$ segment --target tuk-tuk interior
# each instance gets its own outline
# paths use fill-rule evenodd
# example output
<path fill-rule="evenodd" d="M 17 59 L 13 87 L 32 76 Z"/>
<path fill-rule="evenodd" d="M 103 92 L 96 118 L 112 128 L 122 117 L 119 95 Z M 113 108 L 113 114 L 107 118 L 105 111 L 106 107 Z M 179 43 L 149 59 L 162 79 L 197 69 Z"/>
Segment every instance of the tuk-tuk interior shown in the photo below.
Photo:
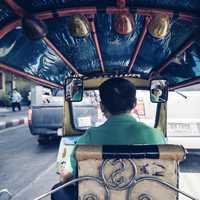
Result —
<path fill-rule="evenodd" d="M 97 126 L 102 124 L 106 120 L 101 111 L 100 106 L 100 98 L 98 88 L 103 82 L 107 80 L 112 77 L 96 77 L 84 80 L 83 81 L 83 90 L 83 97 L 77 100 L 69 99 L 65 98 L 65 112 L 63 135 L 68 135 L 66 136 L 75 135 L 73 136 L 79 135 L 87 129 L 92 126 Z M 146 80 L 139 79 L 134 77 L 131 77 L 123 76 L 130 81 L 136 86 L 137 90 L 137 105 L 133 111 L 132 110 L 132 115 L 140 121 L 143 121 L 149 124 L 153 127 L 158 128 L 166 135 L 166 128 L 163 121 L 165 120 L 166 113 L 165 104 L 158 103 L 151 103 L 150 98 L 150 81 Z"/>
<path fill-rule="evenodd" d="M 52 88 L 63 88 L 67 93 L 68 79 L 72 78 L 83 80 L 84 91 L 92 91 L 92 96 L 96 90 L 98 103 L 98 87 L 104 81 L 113 77 L 123 77 L 133 82 L 138 90 L 145 91 L 151 91 L 152 80 L 163 80 L 167 82 L 167 90 L 174 91 L 183 87 L 194 85 L 200 83 L 200 40 L 199 36 L 200 26 L 200 2 L 189 0 L 178 2 L 166 0 L 159 1 L 117 0 L 104 1 L 96 0 L 87 0 L 81 1 L 77 0 L 63 1 L 34 0 L 29 2 L 24 0 L 6 0 L 0 2 L 0 69 L 4 70 L 34 81 L 42 85 Z M 167 145 L 166 148 L 157 146 L 155 151 L 138 147 L 130 152 L 125 151 L 125 155 L 131 158 L 127 161 L 134 170 L 126 172 L 134 178 L 127 186 L 135 186 L 138 180 L 135 175 L 145 175 L 137 173 L 138 166 L 156 162 L 156 166 L 168 170 L 164 176 L 159 174 L 165 183 L 159 180 L 153 187 L 160 187 L 161 193 L 154 197 L 156 191 L 150 194 L 152 177 L 159 169 L 149 167 L 154 171 L 145 179 L 148 183 L 138 189 L 136 193 L 129 192 L 128 199 L 159 199 L 165 194 L 167 199 L 178 199 L 178 192 L 192 199 L 194 198 L 178 189 L 178 164 L 185 156 L 185 150 L 180 146 Z M 83 134 L 86 129 L 92 126 L 91 117 L 85 116 L 80 117 L 79 124 L 83 124 L 81 129 L 75 124 L 73 106 L 79 111 L 81 106 L 76 102 L 72 102 L 65 94 L 64 113 L 64 127 L 58 134 L 63 137 L 58 154 L 58 171 L 67 156 L 66 152 L 72 151 L 71 146 L 80 134 Z M 88 176 L 96 176 L 96 174 L 88 174 L 87 166 L 93 166 L 98 168 L 104 154 L 103 147 L 91 148 L 85 149 L 77 148 L 77 159 L 84 170 L 79 172 L 88 180 Z M 152 126 L 161 130 L 167 138 L 167 101 L 162 100 L 153 105 L 155 112 L 154 120 L 150 119 Z M 85 186 L 80 183 L 80 199 L 104 199 L 109 198 L 101 195 L 83 193 Z M 143 152 L 143 157 L 135 164 L 131 164 L 137 150 Z M 103 179 L 97 179 L 108 189 L 115 190 L 113 186 L 109 186 L 105 181 L 106 174 Z M 125 196 L 121 197 L 118 191 L 111 194 L 111 199 L 125 199 Z M 148 157 L 148 153 L 159 155 L 152 162 L 152 157 Z M 96 104 L 96 118 L 102 116 Z M 112 155 L 120 155 L 120 151 L 113 150 Z M 142 101 L 137 100 L 142 114 Z M 144 192 L 140 190 L 145 186 L 150 189 Z M 94 187 L 90 183 L 86 182 L 87 188 Z M 90 158 L 91 154 L 87 154 L 90 149 L 94 157 Z M 167 195 L 163 189 L 163 184 L 167 189 Z M 136 110 L 133 114 L 137 117 L 139 116 Z M 130 187 L 121 187 L 120 191 Z M 148 102 L 151 97 L 148 92 Z M 107 162 L 103 158 L 103 165 Z M 121 155 L 123 159 L 128 158 Z M 160 162 L 165 164 L 159 166 Z M 171 182 L 169 176 L 173 177 Z M 89 160 L 88 164 L 85 160 Z"/>

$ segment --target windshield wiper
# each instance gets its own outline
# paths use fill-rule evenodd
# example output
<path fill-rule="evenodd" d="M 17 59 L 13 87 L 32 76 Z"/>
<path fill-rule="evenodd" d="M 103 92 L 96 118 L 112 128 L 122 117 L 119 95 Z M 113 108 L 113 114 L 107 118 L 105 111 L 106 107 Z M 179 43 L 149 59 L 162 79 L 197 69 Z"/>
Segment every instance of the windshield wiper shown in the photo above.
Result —
<path fill-rule="evenodd" d="M 186 99 L 187 99 L 187 96 L 178 91 L 175 90 L 175 92 Z"/>

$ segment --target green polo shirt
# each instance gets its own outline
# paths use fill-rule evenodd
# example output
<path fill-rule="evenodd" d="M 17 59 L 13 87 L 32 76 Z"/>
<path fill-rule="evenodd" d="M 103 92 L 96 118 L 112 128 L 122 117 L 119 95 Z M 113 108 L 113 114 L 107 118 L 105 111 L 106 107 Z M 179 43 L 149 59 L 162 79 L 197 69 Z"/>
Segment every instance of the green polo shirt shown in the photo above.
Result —
<path fill-rule="evenodd" d="M 155 129 L 150 127 L 145 124 L 141 122 L 136 121 L 131 115 L 127 114 L 122 114 L 120 115 L 115 115 L 111 117 L 102 125 L 98 127 L 93 127 L 87 130 L 85 134 L 81 136 L 77 142 L 77 144 L 82 144 L 113 145 L 122 145 L 145 144 L 165 144 L 165 139 L 162 133 Z M 76 162 L 74 158 L 75 157 L 71 157 L 71 164 L 73 169 L 73 173 L 76 166 Z"/>

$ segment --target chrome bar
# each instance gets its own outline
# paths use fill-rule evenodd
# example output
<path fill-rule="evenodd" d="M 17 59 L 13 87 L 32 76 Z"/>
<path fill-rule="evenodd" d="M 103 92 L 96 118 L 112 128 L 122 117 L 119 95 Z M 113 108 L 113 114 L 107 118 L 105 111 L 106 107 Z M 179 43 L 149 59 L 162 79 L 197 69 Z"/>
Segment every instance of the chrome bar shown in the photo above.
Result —
<path fill-rule="evenodd" d="M 145 180 L 154 181 L 159 183 L 165 186 L 166 186 L 171 189 L 182 194 L 183 195 L 193 200 L 200 200 L 188 194 L 176 187 L 170 184 L 165 181 L 158 179 L 154 177 L 145 176 L 147 177 L 145 177 L 141 177 L 136 179 L 136 184 L 139 182 L 141 182 Z M 133 187 L 134 189 L 134 186 Z"/>
<path fill-rule="evenodd" d="M 89 176 L 85 176 L 83 177 L 77 178 L 70 181 L 64 184 L 63 185 L 56 188 L 55 189 L 48 192 L 34 199 L 35 200 L 40 200 L 60 190 L 60 189 L 64 189 L 63 188 L 75 183 L 81 181 L 89 180 L 93 180 L 104 186 L 107 193 L 107 198 L 105 199 L 109 199 L 109 192 L 107 188 L 107 186 L 106 188 L 102 180 L 96 177 Z"/>

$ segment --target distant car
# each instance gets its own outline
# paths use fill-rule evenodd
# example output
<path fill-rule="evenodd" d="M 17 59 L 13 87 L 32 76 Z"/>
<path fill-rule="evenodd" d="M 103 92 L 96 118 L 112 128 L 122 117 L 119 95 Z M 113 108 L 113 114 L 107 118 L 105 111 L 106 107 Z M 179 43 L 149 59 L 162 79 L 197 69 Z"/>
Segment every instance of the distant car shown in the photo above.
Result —
<path fill-rule="evenodd" d="M 31 134 L 37 136 L 38 144 L 47 144 L 53 139 L 58 137 L 57 131 L 63 127 L 64 97 L 62 90 L 56 92 L 53 97 L 51 91 L 45 90 L 40 86 L 36 86 L 31 93 L 32 104 L 28 111 L 28 121 L 29 127 Z M 92 119 L 90 126 L 96 123 L 97 118 L 96 105 L 91 104 L 86 100 L 79 103 L 72 104 L 74 108 L 74 112 L 77 117 L 77 121 L 75 121 L 75 127 L 82 124 L 83 128 L 87 128 L 87 117 L 88 113 L 94 116 Z"/>
<path fill-rule="evenodd" d="M 31 92 L 31 106 L 28 111 L 28 122 L 31 134 L 34 135 L 38 136 L 38 143 L 41 144 L 47 144 L 53 138 L 57 137 L 57 130 L 63 126 L 63 105 L 64 101 L 63 96 L 57 95 L 53 96 L 51 90 L 47 88 L 44 88 L 40 86 L 36 86 Z"/>

